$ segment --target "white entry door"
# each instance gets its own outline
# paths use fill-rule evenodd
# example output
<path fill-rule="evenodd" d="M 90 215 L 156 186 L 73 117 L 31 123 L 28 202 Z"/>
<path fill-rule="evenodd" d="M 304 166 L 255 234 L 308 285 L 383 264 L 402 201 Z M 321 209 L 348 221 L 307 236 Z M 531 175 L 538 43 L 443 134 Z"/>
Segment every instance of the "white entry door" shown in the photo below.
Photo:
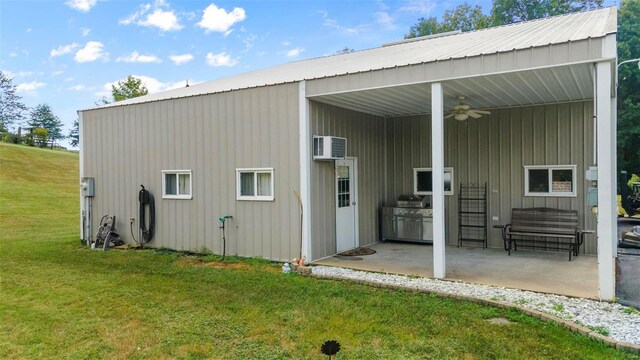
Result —
<path fill-rule="evenodd" d="M 336 194 L 336 241 L 337 253 L 352 249 L 357 247 L 357 237 L 358 233 L 357 228 L 357 178 L 356 159 L 335 160 Z"/>

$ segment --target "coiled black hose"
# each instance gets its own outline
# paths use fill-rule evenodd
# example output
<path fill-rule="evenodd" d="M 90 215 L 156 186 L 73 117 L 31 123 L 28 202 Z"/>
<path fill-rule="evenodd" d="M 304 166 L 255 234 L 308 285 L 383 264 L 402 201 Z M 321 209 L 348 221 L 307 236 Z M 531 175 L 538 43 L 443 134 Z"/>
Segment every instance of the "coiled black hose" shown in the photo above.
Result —
<path fill-rule="evenodd" d="M 152 194 L 141 185 L 141 189 L 139 192 L 139 225 L 141 232 L 141 236 L 140 243 L 143 244 L 148 242 L 152 240 L 154 234 L 155 216 L 155 212 L 154 199 Z M 146 212 L 147 205 L 149 209 L 149 224 L 147 229 Z"/>

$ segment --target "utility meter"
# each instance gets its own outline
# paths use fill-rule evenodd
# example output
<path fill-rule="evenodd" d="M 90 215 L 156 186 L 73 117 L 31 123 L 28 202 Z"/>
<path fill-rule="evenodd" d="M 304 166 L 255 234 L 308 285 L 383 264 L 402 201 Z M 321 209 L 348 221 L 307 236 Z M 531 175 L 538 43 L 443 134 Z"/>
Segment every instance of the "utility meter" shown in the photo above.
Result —
<path fill-rule="evenodd" d="M 81 180 L 81 188 L 83 196 L 88 197 L 94 197 L 95 195 L 95 186 L 94 184 L 95 182 L 93 177 L 83 177 Z"/>

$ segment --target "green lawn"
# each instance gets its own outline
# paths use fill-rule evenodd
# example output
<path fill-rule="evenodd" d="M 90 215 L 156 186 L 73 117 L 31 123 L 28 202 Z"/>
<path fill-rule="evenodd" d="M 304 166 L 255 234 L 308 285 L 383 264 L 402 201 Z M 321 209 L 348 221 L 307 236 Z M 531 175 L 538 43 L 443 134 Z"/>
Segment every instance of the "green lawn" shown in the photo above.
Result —
<path fill-rule="evenodd" d="M 336 339 L 343 345 L 338 359 L 487 358 L 566 358 L 605 359 L 632 358 L 630 354 L 619 352 L 587 338 L 512 310 L 497 309 L 467 302 L 398 291 L 384 290 L 342 282 L 316 280 L 292 274 L 279 273 L 279 266 L 258 260 L 209 262 L 213 257 L 202 258 L 150 251 L 91 251 L 80 245 L 78 238 L 78 154 L 0 144 L 0 358 L 109 358 L 247 358 L 251 359 L 320 358 L 319 347 L 325 339 Z M 502 316 L 516 322 L 509 326 L 488 324 L 485 319 Z"/>

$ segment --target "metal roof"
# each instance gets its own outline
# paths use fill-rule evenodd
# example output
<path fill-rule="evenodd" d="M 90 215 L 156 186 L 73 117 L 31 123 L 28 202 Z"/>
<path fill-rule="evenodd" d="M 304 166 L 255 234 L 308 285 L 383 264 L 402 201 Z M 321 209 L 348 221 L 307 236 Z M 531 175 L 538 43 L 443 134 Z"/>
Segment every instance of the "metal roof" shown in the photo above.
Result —
<path fill-rule="evenodd" d="M 617 10 L 614 6 L 595 10 L 568 14 L 440 37 L 427 37 L 423 40 L 407 42 L 344 54 L 303 60 L 205 82 L 200 84 L 153 94 L 105 105 L 100 108 L 140 103 L 229 91 L 241 89 L 308 80 L 382 69 L 503 52 L 601 37 L 616 32 Z"/>

